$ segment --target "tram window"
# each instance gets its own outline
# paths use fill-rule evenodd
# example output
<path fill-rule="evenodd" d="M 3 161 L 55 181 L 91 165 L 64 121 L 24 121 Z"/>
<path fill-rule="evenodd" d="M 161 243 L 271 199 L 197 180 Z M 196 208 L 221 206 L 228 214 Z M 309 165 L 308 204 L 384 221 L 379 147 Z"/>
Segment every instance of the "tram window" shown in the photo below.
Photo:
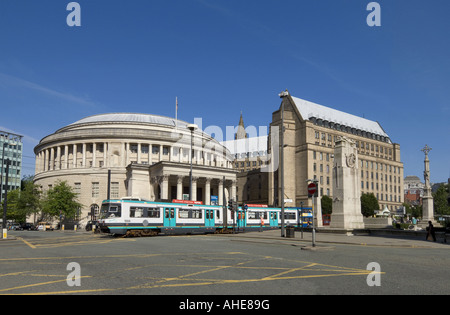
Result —
<path fill-rule="evenodd" d="M 262 216 L 264 218 L 262 219 L 267 219 L 267 212 L 257 212 L 249 211 L 248 214 L 248 219 L 261 219 Z"/>
<path fill-rule="evenodd" d="M 188 209 L 179 209 L 178 213 L 178 217 L 180 218 L 189 219 L 201 219 L 202 217 L 202 210 Z"/>
<path fill-rule="evenodd" d="M 284 214 L 285 218 L 286 219 L 296 219 L 296 214 L 294 213 L 286 213 Z"/>
<path fill-rule="evenodd" d="M 178 217 L 181 218 L 188 218 L 189 216 L 189 210 L 185 209 L 180 209 L 178 212 Z"/>
<path fill-rule="evenodd" d="M 140 218 L 144 216 L 144 208 L 140 207 L 130 207 L 130 218 Z"/>
<path fill-rule="evenodd" d="M 202 210 L 191 210 L 189 218 L 197 218 L 201 219 L 202 217 Z"/>
<path fill-rule="evenodd" d="M 218 209 L 216 212 L 216 218 L 219 219 L 220 219 L 220 212 Z"/>
<path fill-rule="evenodd" d="M 175 217 L 174 215 L 175 211 L 175 209 L 173 208 L 166 208 L 165 211 L 165 218 L 171 218 L 171 219 Z"/>
<path fill-rule="evenodd" d="M 160 210 L 157 208 L 146 208 L 146 214 L 144 210 L 144 216 L 150 218 L 160 218 Z"/>

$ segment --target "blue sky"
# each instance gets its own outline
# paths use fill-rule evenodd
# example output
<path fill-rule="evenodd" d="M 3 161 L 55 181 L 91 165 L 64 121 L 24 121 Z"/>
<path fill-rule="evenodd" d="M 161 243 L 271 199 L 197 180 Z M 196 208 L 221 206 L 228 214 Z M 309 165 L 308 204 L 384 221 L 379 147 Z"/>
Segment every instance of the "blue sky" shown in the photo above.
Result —
<path fill-rule="evenodd" d="M 0 5 L 0 128 L 24 135 L 24 174 L 33 174 L 34 168 L 33 149 L 40 139 L 66 125 L 89 115 L 110 112 L 138 112 L 175 117 L 175 96 L 179 102 L 178 118 L 192 123 L 195 117 L 202 117 L 204 128 L 209 125 L 237 125 L 242 110 L 246 125 L 267 126 L 280 103 L 278 93 L 287 88 L 294 96 L 380 122 L 393 141 L 401 144 L 401 153 L 406 175 L 416 175 L 422 179 L 424 154 L 420 151 L 427 143 L 433 149 L 430 153 L 432 182 L 445 182 L 450 175 L 450 18 L 450 2 L 446 0 L 421 1 L 415 0 L 377 1 L 381 7 L 381 27 L 369 27 L 366 22 L 368 0 L 238 0 L 78 0 L 81 7 L 81 27 L 69 27 L 66 23 L 68 0 L 1 0 Z"/>

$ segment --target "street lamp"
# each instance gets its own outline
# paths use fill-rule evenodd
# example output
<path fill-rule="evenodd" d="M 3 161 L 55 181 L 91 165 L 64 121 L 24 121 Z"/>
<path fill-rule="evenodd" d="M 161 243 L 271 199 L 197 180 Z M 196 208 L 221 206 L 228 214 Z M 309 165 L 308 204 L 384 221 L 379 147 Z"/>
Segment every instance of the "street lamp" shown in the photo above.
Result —
<path fill-rule="evenodd" d="M 193 148 L 193 132 L 199 127 L 195 124 L 188 124 L 187 127 L 191 132 L 191 139 L 190 158 L 190 175 L 189 194 L 189 198 L 192 202 L 193 199 L 192 196 L 192 166 Z"/>
<path fill-rule="evenodd" d="M 280 181 L 281 189 L 281 237 L 285 237 L 285 221 L 284 212 L 285 214 L 284 207 L 284 196 L 285 198 L 284 189 L 284 98 L 289 96 L 289 92 L 287 90 L 280 93 L 279 96 L 282 100 L 281 107 L 281 129 L 280 152 L 280 167 L 281 177 Z"/>
<path fill-rule="evenodd" d="M 315 232 L 316 227 L 315 225 L 315 221 L 316 213 L 315 215 L 316 210 L 314 206 L 314 197 L 315 193 L 313 194 L 312 195 L 312 246 L 315 247 L 316 245 Z M 311 182 L 315 184 L 316 189 L 316 193 L 317 192 L 319 188 L 318 185 L 318 180 L 316 179 L 307 179 L 306 181 L 307 183 Z"/>

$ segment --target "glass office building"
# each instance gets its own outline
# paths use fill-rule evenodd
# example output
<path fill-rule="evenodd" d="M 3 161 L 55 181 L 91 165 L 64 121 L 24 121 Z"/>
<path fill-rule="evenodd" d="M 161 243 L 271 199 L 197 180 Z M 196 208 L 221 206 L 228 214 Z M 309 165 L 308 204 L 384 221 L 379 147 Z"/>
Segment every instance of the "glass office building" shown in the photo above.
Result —
<path fill-rule="evenodd" d="M 1 193 L 0 197 L 2 202 L 6 191 L 8 191 L 16 189 L 20 189 L 21 183 L 22 156 L 23 146 L 22 140 L 23 136 L 16 134 L 0 130 L 0 154 L 1 186 Z M 9 163 L 9 168 L 8 181 L 6 184 L 6 170 L 8 161 Z"/>

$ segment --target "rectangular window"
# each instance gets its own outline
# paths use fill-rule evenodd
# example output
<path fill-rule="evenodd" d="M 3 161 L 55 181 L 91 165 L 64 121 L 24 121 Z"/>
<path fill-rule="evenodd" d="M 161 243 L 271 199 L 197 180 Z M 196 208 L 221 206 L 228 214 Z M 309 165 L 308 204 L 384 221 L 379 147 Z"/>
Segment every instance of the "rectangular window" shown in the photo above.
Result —
<path fill-rule="evenodd" d="M 142 207 L 130 207 L 130 218 L 139 218 L 143 217 L 144 213 L 144 208 Z"/>
<path fill-rule="evenodd" d="M 180 209 L 178 213 L 178 217 L 180 218 L 189 219 L 201 219 L 202 217 L 202 210 L 188 209 Z"/>
<path fill-rule="evenodd" d="M 92 197 L 95 198 L 99 197 L 99 182 L 92 182 Z"/>
<path fill-rule="evenodd" d="M 110 198 L 116 199 L 119 198 L 119 182 L 111 182 L 111 185 Z"/>
<path fill-rule="evenodd" d="M 78 196 L 81 192 L 81 183 L 77 182 L 79 183 L 74 183 L 74 194 L 75 192 Z"/>
<path fill-rule="evenodd" d="M 144 215 L 149 218 L 160 218 L 160 213 L 161 213 L 159 209 L 157 208 L 146 208 L 147 213 L 145 215 L 145 212 L 144 211 Z"/>

